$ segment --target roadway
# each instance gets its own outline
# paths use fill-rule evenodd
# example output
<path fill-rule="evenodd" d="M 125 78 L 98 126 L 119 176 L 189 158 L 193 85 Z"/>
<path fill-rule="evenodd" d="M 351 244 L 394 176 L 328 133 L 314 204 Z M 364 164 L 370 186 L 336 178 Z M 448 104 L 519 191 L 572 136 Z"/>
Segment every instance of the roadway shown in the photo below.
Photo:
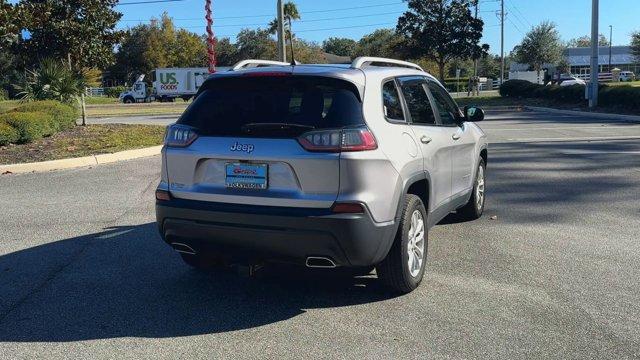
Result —
<path fill-rule="evenodd" d="M 423 284 L 412 294 L 396 297 L 379 289 L 374 276 L 355 278 L 282 267 L 267 267 L 252 278 L 226 273 L 202 274 L 190 269 L 159 238 L 154 221 L 153 198 L 160 163 L 157 157 L 81 169 L 32 174 L 0 176 L 0 230 L 0 358 L 230 358 L 487 358 L 630 359 L 640 357 L 640 147 L 638 124 L 525 112 L 496 112 L 482 124 L 492 141 L 488 167 L 488 199 L 484 218 L 471 222 L 459 222 L 452 216 L 430 231 L 427 269 Z"/>

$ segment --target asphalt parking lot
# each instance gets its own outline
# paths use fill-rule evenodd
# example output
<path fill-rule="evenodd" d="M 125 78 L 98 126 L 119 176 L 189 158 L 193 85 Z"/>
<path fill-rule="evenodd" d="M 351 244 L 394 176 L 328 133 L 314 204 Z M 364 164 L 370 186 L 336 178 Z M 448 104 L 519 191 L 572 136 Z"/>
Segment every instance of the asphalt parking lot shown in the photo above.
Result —
<path fill-rule="evenodd" d="M 37 174 L 0 176 L 0 359 L 33 358 L 351 358 L 488 358 L 627 359 L 640 358 L 640 151 L 640 124 L 534 112 L 495 112 L 482 125 L 493 143 L 489 151 L 487 202 L 483 219 L 461 223 L 451 216 L 430 231 L 427 270 L 422 285 L 410 295 L 396 297 L 378 287 L 374 276 L 352 278 L 329 272 L 309 272 L 287 267 L 267 267 L 251 278 L 228 273 L 203 274 L 189 269 L 159 238 L 154 221 L 153 192 L 159 177 L 159 157 L 88 168 Z"/>

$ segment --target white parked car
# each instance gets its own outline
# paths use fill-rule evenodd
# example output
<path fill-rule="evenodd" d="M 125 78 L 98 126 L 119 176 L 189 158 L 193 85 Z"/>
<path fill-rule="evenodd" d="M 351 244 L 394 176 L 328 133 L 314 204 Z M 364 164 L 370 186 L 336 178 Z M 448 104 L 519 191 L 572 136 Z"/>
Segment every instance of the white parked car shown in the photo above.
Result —
<path fill-rule="evenodd" d="M 345 66 L 272 64 L 259 60 L 251 61 L 271 66 L 222 72 L 210 76 L 199 89 L 194 101 L 175 124 L 168 128 L 162 155 L 162 179 L 156 191 L 156 211 L 158 227 L 163 239 L 181 254 L 186 263 L 197 268 L 205 268 L 216 263 L 259 263 L 263 261 L 283 261 L 315 268 L 351 267 L 370 271 L 373 266 L 384 284 L 399 292 L 406 293 L 415 289 L 422 280 L 427 258 L 428 230 L 454 210 L 465 219 L 479 219 L 484 209 L 486 164 L 488 159 L 486 134 L 474 123 L 483 120 L 484 113 L 480 108 L 466 107 L 462 111 L 440 83 L 416 64 L 390 59 L 362 57 Z"/>
<path fill-rule="evenodd" d="M 586 85 L 586 82 L 583 80 L 573 76 L 563 76 L 558 80 L 558 84 L 561 86 L 582 85 Z"/>
<path fill-rule="evenodd" d="M 629 71 L 624 71 L 620 72 L 620 81 L 624 82 L 628 82 L 633 81 L 636 79 L 636 75 L 633 72 Z"/>

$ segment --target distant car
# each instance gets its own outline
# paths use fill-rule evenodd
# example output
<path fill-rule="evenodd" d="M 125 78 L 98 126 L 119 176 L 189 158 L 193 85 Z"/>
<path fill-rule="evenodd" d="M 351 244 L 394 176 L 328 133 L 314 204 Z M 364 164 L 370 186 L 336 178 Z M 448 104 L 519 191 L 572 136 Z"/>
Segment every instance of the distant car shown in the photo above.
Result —
<path fill-rule="evenodd" d="M 636 77 L 636 76 L 633 72 L 629 71 L 623 71 L 621 72 L 620 73 L 620 81 L 625 82 L 635 81 Z"/>
<path fill-rule="evenodd" d="M 586 85 L 586 82 L 583 80 L 573 76 L 564 76 L 559 79 L 557 83 L 561 86 L 582 85 Z"/>

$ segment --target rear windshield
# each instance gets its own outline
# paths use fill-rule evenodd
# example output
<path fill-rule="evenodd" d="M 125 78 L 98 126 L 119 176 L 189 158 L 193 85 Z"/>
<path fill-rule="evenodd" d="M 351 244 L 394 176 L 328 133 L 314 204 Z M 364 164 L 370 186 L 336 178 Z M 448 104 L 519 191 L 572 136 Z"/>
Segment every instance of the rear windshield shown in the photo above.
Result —
<path fill-rule="evenodd" d="M 350 127 L 363 125 L 362 106 L 355 86 L 347 81 L 324 77 L 302 76 L 236 76 L 210 81 L 183 114 L 177 123 L 195 127 L 201 135 L 210 136 L 289 137 L 297 136 L 306 131 L 322 129 Z"/>

